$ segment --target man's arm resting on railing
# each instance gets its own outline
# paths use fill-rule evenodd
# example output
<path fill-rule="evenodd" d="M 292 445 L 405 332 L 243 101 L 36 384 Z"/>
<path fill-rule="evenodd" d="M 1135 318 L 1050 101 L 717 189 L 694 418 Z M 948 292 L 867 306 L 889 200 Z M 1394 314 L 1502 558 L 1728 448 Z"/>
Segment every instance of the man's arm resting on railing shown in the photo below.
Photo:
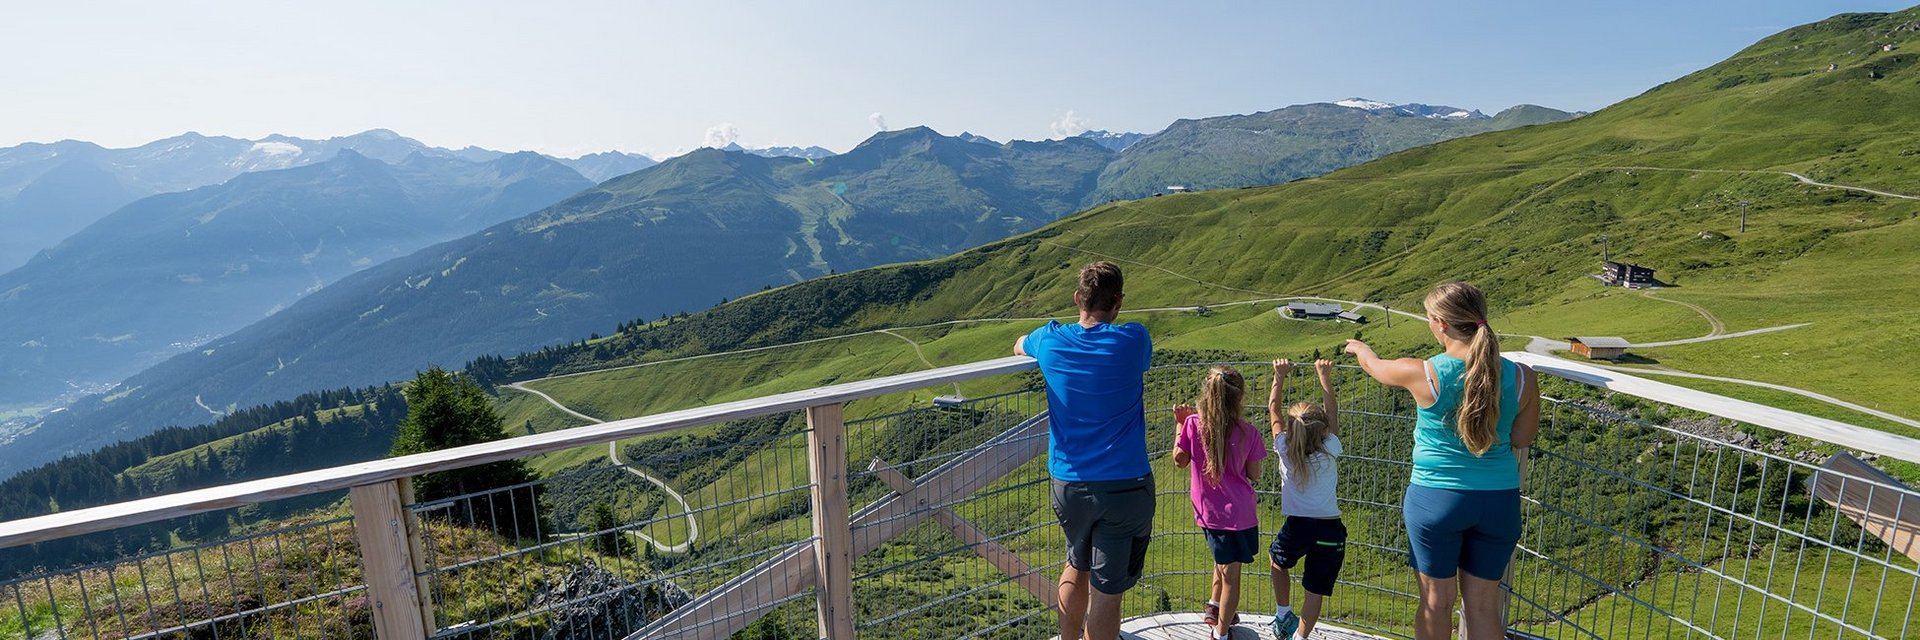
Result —
<path fill-rule="evenodd" d="M 1018 356 L 1031 356 L 1024 350 L 1024 344 L 1026 336 L 1017 337 L 1013 345 L 1013 353 Z"/>

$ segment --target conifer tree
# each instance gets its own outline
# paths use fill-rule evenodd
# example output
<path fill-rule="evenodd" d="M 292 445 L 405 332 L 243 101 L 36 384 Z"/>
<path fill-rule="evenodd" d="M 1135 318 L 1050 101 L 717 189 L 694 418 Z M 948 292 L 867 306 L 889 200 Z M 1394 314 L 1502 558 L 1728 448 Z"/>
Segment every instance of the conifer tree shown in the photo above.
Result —
<path fill-rule="evenodd" d="M 476 383 L 435 366 L 417 375 L 403 390 L 409 409 L 397 432 L 392 451 L 393 455 L 408 455 L 508 438 L 503 421 L 486 394 Z M 491 490 L 527 483 L 537 477 L 522 460 L 508 460 L 422 476 L 414 480 L 415 502 L 425 502 L 459 497 L 444 511 L 455 520 L 490 527 L 498 533 L 515 538 L 532 538 L 544 530 L 538 517 L 538 486 L 495 492 Z"/>

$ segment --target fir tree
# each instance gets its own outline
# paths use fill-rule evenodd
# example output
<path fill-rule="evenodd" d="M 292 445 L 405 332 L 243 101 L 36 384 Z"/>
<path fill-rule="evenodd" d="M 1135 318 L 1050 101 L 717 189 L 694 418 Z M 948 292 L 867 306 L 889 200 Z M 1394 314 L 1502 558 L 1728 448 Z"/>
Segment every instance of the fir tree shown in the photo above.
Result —
<path fill-rule="evenodd" d="M 470 380 L 434 366 L 416 376 L 403 390 L 409 409 L 399 428 L 392 451 L 393 455 L 408 455 L 508 438 L 502 418 L 483 389 Z M 414 480 L 415 501 L 422 502 L 461 497 L 450 504 L 445 513 L 459 521 L 489 526 L 502 535 L 518 538 L 535 537 L 541 529 L 538 514 L 537 486 L 494 492 L 490 490 L 531 482 L 537 477 L 523 460 L 508 460 L 422 476 Z"/>
<path fill-rule="evenodd" d="M 604 501 L 594 502 L 590 510 L 590 530 L 600 532 L 596 537 L 595 546 L 601 554 L 611 557 L 618 557 L 620 548 L 619 542 L 620 532 L 616 528 L 619 524 L 615 512 L 611 505 Z"/>

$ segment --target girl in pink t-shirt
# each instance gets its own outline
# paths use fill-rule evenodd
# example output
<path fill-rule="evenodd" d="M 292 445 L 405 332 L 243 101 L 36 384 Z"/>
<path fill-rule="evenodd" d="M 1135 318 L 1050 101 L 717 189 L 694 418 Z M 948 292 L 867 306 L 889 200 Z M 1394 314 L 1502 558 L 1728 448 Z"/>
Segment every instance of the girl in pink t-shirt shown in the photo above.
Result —
<path fill-rule="evenodd" d="M 1184 404 L 1174 408 L 1179 431 L 1175 441 L 1174 461 L 1177 466 L 1190 469 L 1190 494 L 1197 524 L 1202 528 L 1211 548 L 1215 565 L 1206 614 L 1217 638 L 1230 638 L 1233 624 L 1238 621 L 1241 565 L 1252 561 L 1261 545 L 1257 513 L 1258 501 L 1251 482 L 1260 474 L 1260 462 L 1268 455 L 1262 436 L 1252 424 L 1242 418 L 1245 383 L 1242 374 L 1228 366 L 1215 366 L 1208 371 L 1196 403 L 1198 410 Z"/>

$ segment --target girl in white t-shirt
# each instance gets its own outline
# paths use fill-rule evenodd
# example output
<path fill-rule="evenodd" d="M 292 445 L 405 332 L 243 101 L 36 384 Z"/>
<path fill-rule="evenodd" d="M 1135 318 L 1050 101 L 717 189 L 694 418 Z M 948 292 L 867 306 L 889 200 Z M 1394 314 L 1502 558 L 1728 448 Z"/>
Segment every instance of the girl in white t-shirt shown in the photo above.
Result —
<path fill-rule="evenodd" d="M 1333 362 L 1322 359 L 1313 364 L 1322 390 L 1322 403 L 1296 403 L 1283 412 L 1275 410 L 1282 404 L 1284 381 L 1295 365 L 1288 359 L 1273 362 L 1273 378 L 1268 405 L 1278 465 L 1283 474 L 1282 509 L 1285 520 L 1270 547 L 1271 577 L 1277 608 L 1273 624 L 1275 638 L 1307 638 L 1318 619 L 1326 597 L 1330 596 L 1344 560 L 1344 545 L 1347 535 L 1336 501 L 1338 474 L 1335 458 L 1341 454 L 1336 396 L 1332 383 Z M 1306 561 L 1301 584 L 1306 593 L 1298 615 L 1290 608 L 1290 571 L 1303 557 Z"/>

